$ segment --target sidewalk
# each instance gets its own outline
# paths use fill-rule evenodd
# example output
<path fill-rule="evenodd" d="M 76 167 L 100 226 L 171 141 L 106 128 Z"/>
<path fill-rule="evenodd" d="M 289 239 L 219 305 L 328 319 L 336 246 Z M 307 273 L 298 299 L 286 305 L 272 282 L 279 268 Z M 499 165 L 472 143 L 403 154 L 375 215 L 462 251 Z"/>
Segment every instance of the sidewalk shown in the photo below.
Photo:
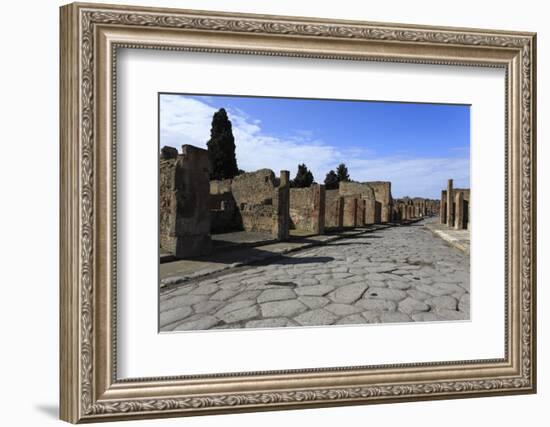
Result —
<path fill-rule="evenodd" d="M 232 247 L 228 250 L 217 252 L 202 258 L 178 260 L 160 264 L 160 287 L 163 287 L 180 284 L 189 280 L 204 276 L 221 272 L 225 270 L 265 260 L 282 255 L 335 241 L 341 239 L 350 238 L 394 226 L 400 226 L 396 224 L 378 224 L 335 232 L 328 234 L 300 237 L 301 236 L 291 236 L 289 241 L 281 242 L 269 242 L 263 245 L 253 246 Z"/>
<path fill-rule="evenodd" d="M 470 230 L 456 230 L 456 229 L 447 227 L 445 224 L 441 224 L 437 222 L 433 223 L 425 224 L 427 228 L 454 247 L 462 251 L 467 254 L 471 253 L 470 252 Z"/>

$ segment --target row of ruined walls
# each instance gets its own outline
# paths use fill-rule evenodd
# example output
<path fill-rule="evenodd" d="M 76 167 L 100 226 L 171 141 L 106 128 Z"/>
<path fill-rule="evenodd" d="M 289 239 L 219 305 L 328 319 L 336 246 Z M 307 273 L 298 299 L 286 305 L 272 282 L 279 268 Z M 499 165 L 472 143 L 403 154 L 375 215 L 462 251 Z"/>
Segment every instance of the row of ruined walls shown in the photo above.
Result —
<path fill-rule="evenodd" d="M 394 221 L 404 221 L 416 218 L 420 218 L 427 217 L 439 214 L 439 201 L 433 199 L 414 197 L 416 198 L 407 198 L 397 199 L 395 200 L 392 208 L 392 217 Z"/>
<path fill-rule="evenodd" d="M 288 215 L 289 229 L 312 234 L 322 234 L 325 229 L 336 229 L 346 227 L 354 227 L 391 221 L 391 186 L 389 182 L 376 182 L 377 192 L 368 183 L 342 182 L 338 190 L 326 190 L 324 185 L 314 184 L 305 188 L 288 188 Z M 269 187 L 267 192 L 263 191 L 265 181 L 273 179 L 274 175 L 272 171 L 266 169 L 237 176 L 234 180 L 210 181 L 211 201 L 212 230 L 215 234 L 237 230 L 269 232 L 269 225 L 262 220 L 261 211 L 269 212 L 269 207 L 277 205 L 279 198 L 270 197 L 274 187 Z M 248 212 L 255 212 L 247 220 Z M 252 198 L 244 203 L 245 197 Z M 239 184 L 246 181 L 246 185 Z"/>
<path fill-rule="evenodd" d="M 240 231 L 268 234 L 275 240 L 287 240 L 291 229 L 308 234 L 322 234 L 327 230 L 389 222 L 396 219 L 395 204 L 391 197 L 391 182 L 341 182 L 338 190 L 326 190 L 323 185 L 314 184 L 306 188 L 290 188 L 289 171 L 281 171 L 279 178 L 269 168 L 239 175 L 231 180 L 210 181 L 210 167 L 207 150 L 184 144 L 181 155 L 174 148 L 164 147 L 161 152 L 160 163 L 160 244 L 162 249 L 182 258 L 208 254 L 212 249 L 211 234 Z M 402 218 L 423 216 L 413 212 Z"/>

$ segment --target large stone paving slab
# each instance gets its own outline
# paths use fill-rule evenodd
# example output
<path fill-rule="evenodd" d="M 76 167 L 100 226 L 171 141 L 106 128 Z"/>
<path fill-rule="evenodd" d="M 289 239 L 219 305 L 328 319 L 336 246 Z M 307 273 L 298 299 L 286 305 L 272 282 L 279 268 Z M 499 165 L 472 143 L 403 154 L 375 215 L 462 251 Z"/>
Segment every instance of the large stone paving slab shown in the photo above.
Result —
<path fill-rule="evenodd" d="M 266 264 L 230 269 L 221 274 L 208 276 L 161 290 L 160 301 L 160 331 L 247 328 L 261 328 L 431 321 L 468 320 L 470 315 L 469 255 L 451 246 L 423 226 L 424 221 L 410 226 L 392 227 L 336 241 L 272 259 Z"/>

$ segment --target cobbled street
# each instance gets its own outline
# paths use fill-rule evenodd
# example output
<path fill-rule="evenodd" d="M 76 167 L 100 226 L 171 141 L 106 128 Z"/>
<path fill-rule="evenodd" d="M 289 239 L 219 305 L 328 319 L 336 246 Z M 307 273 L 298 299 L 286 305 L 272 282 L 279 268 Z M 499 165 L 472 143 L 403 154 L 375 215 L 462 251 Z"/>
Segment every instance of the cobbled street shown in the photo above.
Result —
<path fill-rule="evenodd" d="M 188 282 L 179 286 L 161 290 L 160 303 L 160 331 L 175 331 L 236 328 L 262 328 L 423 321 L 469 320 L 470 306 L 469 293 L 470 281 L 469 256 L 448 244 L 425 227 L 424 223 L 437 220 L 430 218 L 409 226 L 392 227 L 350 238 L 343 239 L 269 260 L 261 264 L 229 270 L 225 273 Z"/>

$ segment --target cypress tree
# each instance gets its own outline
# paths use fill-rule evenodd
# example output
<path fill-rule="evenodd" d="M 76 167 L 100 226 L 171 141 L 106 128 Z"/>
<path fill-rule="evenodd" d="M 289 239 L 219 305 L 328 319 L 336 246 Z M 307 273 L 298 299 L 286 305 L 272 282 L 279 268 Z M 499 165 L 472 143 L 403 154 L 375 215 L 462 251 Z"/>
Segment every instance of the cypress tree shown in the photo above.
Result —
<path fill-rule="evenodd" d="M 324 183 L 327 190 L 336 189 L 340 188 L 339 187 L 339 183 L 337 174 L 332 169 L 326 176 Z"/>
<path fill-rule="evenodd" d="M 209 156 L 212 168 L 211 179 L 218 180 L 232 178 L 239 174 L 239 170 L 237 164 L 235 152 L 235 145 L 231 121 L 229 120 L 225 109 L 221 108 L 213 115 L 210 140 L 207 143 Z"/>
<path fill-rule="evenodd" d="M 338 182 L 345 182 L 350 181 L 350 177 L 346 165 L 342 162 L 337 168 L 336 173 L 338 178 Z"/>
<path fill-rule="evenodd" d="M 295 178 L 291 182 L 291 187 L 302 188 L 309 187 L 313 183 L 314 179 L 312 172 L 309 170 L 305 164 L 298 165 L 298 170 Z"/>

